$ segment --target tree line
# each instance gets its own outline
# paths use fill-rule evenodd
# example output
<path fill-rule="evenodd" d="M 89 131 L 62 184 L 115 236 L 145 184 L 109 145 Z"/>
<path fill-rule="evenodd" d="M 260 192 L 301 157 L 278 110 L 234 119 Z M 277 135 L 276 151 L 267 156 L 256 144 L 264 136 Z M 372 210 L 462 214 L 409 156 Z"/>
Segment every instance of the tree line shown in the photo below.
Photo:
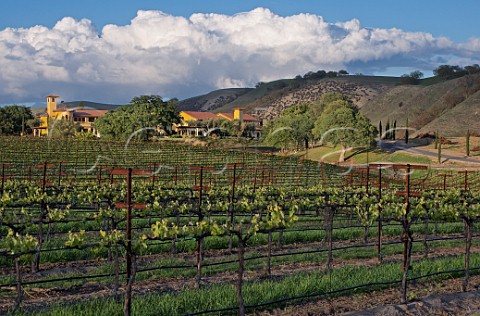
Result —
<path fill-rule="evenodd" d="M 449 80 L 463 77 L 469 75 L 480 73 L 480 67 L 477 63 L 472 65 L 468 65 L 464 67 L 461 67 L 457 65 L 441 65 L 433 70 L 433 74 L 437 77 L 445 80 Z M 411 84 L 415 85 L 420 83 L 420 79 L 424 78 L 424 74 L 418 70 L 416 70 L 408 74 L 403 74 L 400 78 L 400 84 Z"/>

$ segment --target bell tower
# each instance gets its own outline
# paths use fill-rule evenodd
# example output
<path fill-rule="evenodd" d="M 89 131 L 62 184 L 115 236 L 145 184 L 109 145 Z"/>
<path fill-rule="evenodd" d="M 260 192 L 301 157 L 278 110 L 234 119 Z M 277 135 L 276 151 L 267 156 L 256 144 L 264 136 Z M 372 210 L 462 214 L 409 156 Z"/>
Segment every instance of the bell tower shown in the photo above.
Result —
<path fill-rule="evenodd" d="M 48 95 L 47 97 L 46 95 L 47 107 L 47 113 L 49 118 L 55 118 L 54 113 L 54 112 L 57 108 L 57 100 L 58 96 L 52 95 Z"/>
<path fill-rule="evenodd" d="M 241 124 L 242 122 L 243 124 L 243 116 L 244 108 L 234 108 L 234 118 L 235 120 L 239 120 Z"/>

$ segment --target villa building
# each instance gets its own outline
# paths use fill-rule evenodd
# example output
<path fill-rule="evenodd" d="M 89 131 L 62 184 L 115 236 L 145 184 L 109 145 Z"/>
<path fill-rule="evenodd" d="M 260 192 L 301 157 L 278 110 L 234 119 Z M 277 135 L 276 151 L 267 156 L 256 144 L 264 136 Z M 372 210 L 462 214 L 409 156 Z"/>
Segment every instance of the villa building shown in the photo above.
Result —
<path fill-rule="evenodd" d="M 46 97 L 47 103 L 47 107 L 46 112 L 37 115 L 41 122 L 40 126 L 32 128 L 34 136 L 47 136 L 55 126 L 55 122 L 59 120 L 65 120 L 72 123 L 77 123 L 81 131 L 88 132 L 98 135 L 94 123 L 97 118 L 104 115 L 109 111 L 105 110 L 101 110 L 80 108 L 68 108 L 63 105 L 63 101 L 58 107 L 57 100 L 58 96 L 54 95 L 50 95 Z"/>
<path fill-rule="evenodd" d="M 205 136 L 209 129 L 209 125 L 207 124 L 219 119 L 224 119 L 229 121 L 238 120 L 242 125 L 251 124 L 255 126 L 255 130 L 250 132 L 250 137 L 257 138 L 260 136 L 260 120 L 250 115 L 245 113 L 243 108 L 235 108 L 233 113 L 218 113 L 194 111 L 181 111 L 179 114 L 181 118 L 180 124 L 174 124 L 174 130 L 181 135 L 188 136 Z"/>

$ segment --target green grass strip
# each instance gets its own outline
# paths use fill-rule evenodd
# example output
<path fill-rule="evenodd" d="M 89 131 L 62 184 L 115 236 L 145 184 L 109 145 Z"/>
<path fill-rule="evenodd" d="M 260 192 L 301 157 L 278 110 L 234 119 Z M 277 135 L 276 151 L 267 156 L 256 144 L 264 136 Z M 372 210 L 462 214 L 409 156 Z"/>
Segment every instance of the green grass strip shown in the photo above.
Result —
<path fill-rule="evenodd" d="M 375 282 L 388 282 L 401 279 L 400 261 L 371 267 L 357 266 L 349 266 L 336 269 L 329 274 L 321 271 L 310 273 L 301 273 L 278 280 L 259 281 L 246 283 L 244 287 L 245 305 L 255 305 L 291 297 L 319 294 Z M 236 307 L 235 287 L 230 284 L 208 286 L 199 290 L 190 289 L 177 293 L 157 293 L 140 296 L 134 296 L 133 311 L 135 315 L 182 315 L 201 311 Z M 63 305 L 53 305 L 43 310 L 27 311 L 20 311 L 19 315 L 47 315 L 60 316 L 73 315 L 77 316 L 118 315 L 123 315 L 122 304 L 115 302 L 113 298 L 97 299 L 84 303 Z M 412 262 L 413 268 L 410 277 L 415 277 L 438 272 L 463 268 L 464 256 L 452 256 L 435 259 L 428 259 Z M 350 291 L 347 293 L 360 293 L 392 287 L 387 285 L 377 285 Z M 442 274 L 427 278 L 431 280 L 439 280 L 455 277 L 459 277 L 461 273 L 454 274 Z M 471 261 L 471 266 L 480 266 L 480 254 L 472 254 Z M 225 314 L 225 312 L 219 312 L 218 314 Z"/>

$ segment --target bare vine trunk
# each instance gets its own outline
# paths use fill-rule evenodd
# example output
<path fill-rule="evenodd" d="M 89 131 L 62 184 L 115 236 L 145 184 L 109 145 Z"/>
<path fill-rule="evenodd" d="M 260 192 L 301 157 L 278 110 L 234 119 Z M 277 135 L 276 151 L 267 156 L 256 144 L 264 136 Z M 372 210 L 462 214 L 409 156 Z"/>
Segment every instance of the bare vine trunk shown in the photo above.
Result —
<path fill-rule="evenodd" d="M 410 265 L 411 260 L 412 240 L 412 236 L 410 231 L 408 227 L 405 230 L 404 236 L 405 240 L 404 259 L 405 259 L 403 267 L 402 288 L 402 295 L 401 302 L 405 304 L 407 301 L 408 279 L 408 273 L 411 268 Z"/>
<path fill-rule="evenodd" d="M 272 244 L 272 231 L 268 232 L 268 244 L 267 261 L 267 276 L 270 277 L 271 277 L 271 262 Z"/>
<path fill-rule="evenodd" d="M 469 269 L 470 263 L 471 242 L 472 240 L 472 224 L 470 220 L 464 219 L 465 231 L 465 242 L 466 240 L 465 249 L 465 275 L 464 280 L 462 284 L 462 291 L 467 292 L 470 275 L 470 267 Z"/>
<path fill-rule="evenodd" d="M 332 264 L 333 258 L 332 254 L 333 242 L 333 211 L 332 207 L 328 207 L 326 208 L 327 212 L 327 230 L 326 234 L 328 246 L 328 250 L 326 266 L 326 270 L 329 271 L 332 269 Z"/>
<path fill-rule="evenodd" d="M 238 314 L 240 316 L 244 316 L 245 314 L 245 308 L 243 295 L 242 290 L 243 285 L 244 265 L 245 243 L 240 237 L 239 240 L 238 260 L 239 264 L 238 271 L 238 276 L 236 285 L 237 299 L 239 309 Z"/>
<path fill-rule="evenodd" d="M 12 311 L 16 311 L 19 307 L 21 303 L 23 298 L 23 294 L 21 274 L 21 270 L 20 266 L 19 257 L 16 257 L 15 260 L 16 283 L 16 296 L 15 303 Z"/>
<path fill-rule="evenodd" d="M 44 210 L 45 208 L 43 204 L 40 211 L 40 213 L 38 227 L 38 231 L 37 242 L 38 240 L 37 250 L 35 254 L 34 260 L 32 262 L 32 273 L 35 273 L 39 271 L 40 259 L 40 255 L 43 244 L 43 228 Z"/>
<path fill-rule="evenodd" d="M 281 249 L 282 245 L 283 234 L 283 230 L 280 230 L 278 234 L 277 244 L 276 245 L 277 249 Z"/>
<path fill-rule="evenodd" d="M 113 295 L 118 302 L 119 299 L 118 294 L 118 290 L 120 287 L 120 281 L 119 272 L 120 268 L 119 261 L 119 256 L 118 247 L 116 244 L 114 247 L 114 274 L 115 272 L 114 286 L 112 292 Z"/>
<path fill-rule="evenodd" d="M 429 234 L 429 223 L 428 212 L 425 217 L 424 226 L 424 237 L 423 241 L 424 249 L 424 258 L 428 258 L 429 254 L 428 236 Z"/>
<path fill-rule="evenodd" d="M 132 290 L 137 270 L 136 259 L 136 255 L 132 254 L 131 262 L 131 266 L 130 277 L 127 284 L 127 288 L 125 293 L 124 312 L 124 316 L 128 316 L 132 315 L 132 310 L 131 306 L 132 302 Z"/>
<path fill-rule="evenodd" d="M 203 252 L 203 237 L 197 239 L 196 262 L 197 266 L 197 272 L 196 279 L 195 288 L 200 288 L 201 284 L 202 272 Z"/>

